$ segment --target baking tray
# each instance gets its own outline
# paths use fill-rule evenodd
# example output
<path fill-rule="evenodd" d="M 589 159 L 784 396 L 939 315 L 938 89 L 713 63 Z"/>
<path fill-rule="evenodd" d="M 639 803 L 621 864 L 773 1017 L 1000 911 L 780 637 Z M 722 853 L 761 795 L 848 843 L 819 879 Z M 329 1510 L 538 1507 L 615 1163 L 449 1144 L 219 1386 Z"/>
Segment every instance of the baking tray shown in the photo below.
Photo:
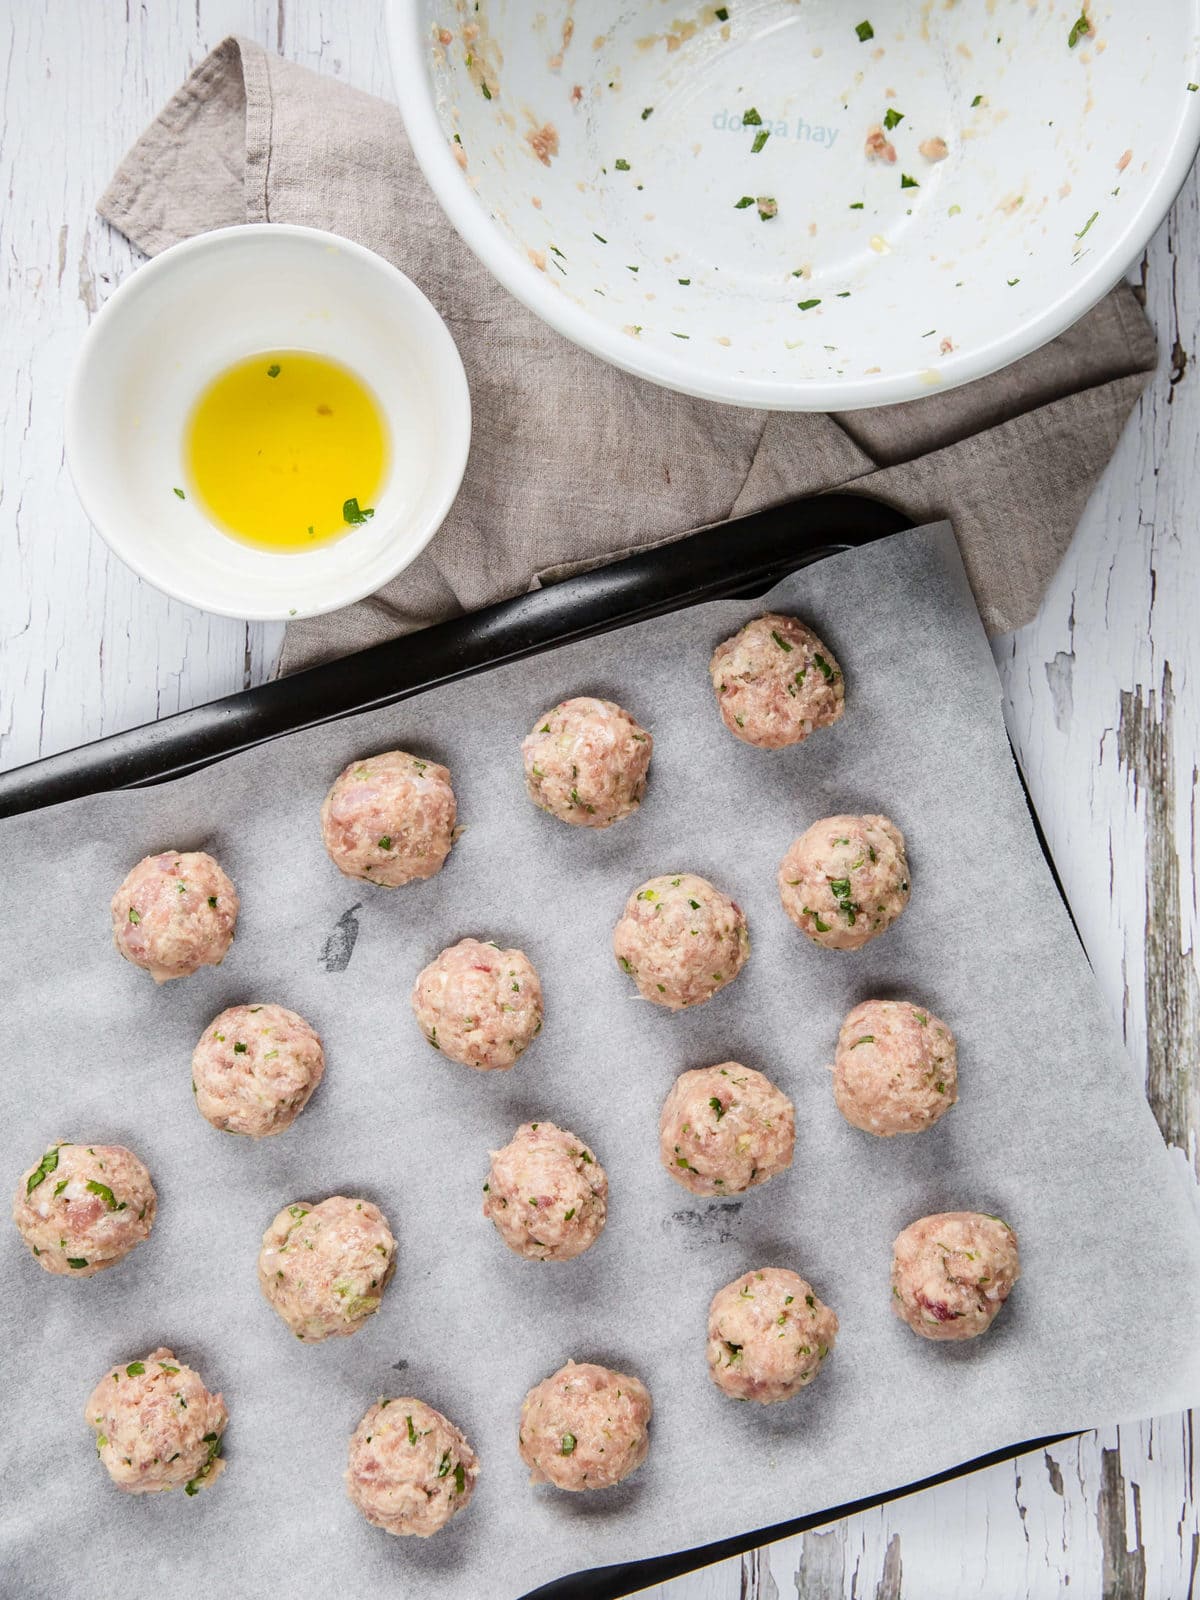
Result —
<path fill-rule="evenodd" d="M 788 503 L 701 530 L 690 536 L 364 651 L 0 774 L 0 816 L 10 816 L 110 789 L 144 786 L 173 779 L 275 738 L 403 700 L 441 684 L 693 604 L 763 593 L 791 571 L 911 527 L 910 519 L 881 503 L 854 495 L 833 495 Z M 771 1541 L 811 1529 L 1072 1437 L 1059 1434 L 1013 1444 L 916 1482 L 864 1499 L 818 1510 L 723 1541 L 649 1560 L 611 1565 L 557 1580 L 532 1592 L 525 1600 L 613 1600 Z M 1039 827 L 1038 836 L 1052 872 L 1054 868 Z"/>

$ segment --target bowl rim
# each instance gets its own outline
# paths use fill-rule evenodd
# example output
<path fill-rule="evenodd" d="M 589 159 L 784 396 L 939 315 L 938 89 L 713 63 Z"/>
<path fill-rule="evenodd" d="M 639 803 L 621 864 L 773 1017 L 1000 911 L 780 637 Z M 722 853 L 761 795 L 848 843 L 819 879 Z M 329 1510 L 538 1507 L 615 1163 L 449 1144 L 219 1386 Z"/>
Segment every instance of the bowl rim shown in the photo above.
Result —
<path fill-rule="evenodd" d="M 378 252 L 332 231 L 291 223 L 254 222 L 221 227 L 178 241 L 139 265 L 114 290 L 91 321 L 77 349 L 66 389 L 64 412 L 64 452 L 69 474 L 91 528 L 137 577 L 170 598 L 207 613 L 243 621 L 296 621 L 344 608 L 368 597 L 407 569 L 426 548 L 444 522 L 458 494 L 466 470 L 472 435 L 472 409 L 469 385 L 458 348 L 442 316 L 416 283 Z M 426 514 L 396 526 L 416 543 L 391 565 L 380 555 L 367 578 L 353 577 L 354 567 L 342 586 L 331 585 L 319 604 L 294 608 L 252 602 L 220 604 L 200 600 L 182 584 L 165 580 L 125 537 L 121 527 L 106 526 L 94 509 L 95 499 L 90 495 L 80 442 L 86 427 L 85 388 L 97 331 L 128 310 L 147 285 L 170 273 L 181 259 L 229 248 L 250 237 L 335 247 L 388 277 L 406 301 L 409 314 L 428 325 L 453 392 L 447 418 L 453 431 L 445 480 Z"/>
<path fill-rule="evenodd" d="M 500 232 L 454 160 L 437 114 L 426 65 L 428 41 L 424 35 L 421 0 L 387 0 L 387 31 L 398 109 L 415 156 L 445 216 L 486 269 L 533 313 L 568 339 L 619 369 L 697 398 L 755 409 L 838 412 L 899 403 L 942 393 L 1005 368 L 1069 329 L 1125 275 L 1161 223 L 1186 180 L 1200 146 L 1200 93 L 1188 94 L 1176 141 L 1117 235 L 1081 274 L 1064 275 L 1065 289 L 1031 319 L 969 351 L 953 353 L 937 366 L 935 383 L 923 371 L 831 381 L 822 379 L 778 380 L 728 374 L 713 368 L 698 368 L 669 351 L 643 345 L 597 321 L 562 293 Z"/>

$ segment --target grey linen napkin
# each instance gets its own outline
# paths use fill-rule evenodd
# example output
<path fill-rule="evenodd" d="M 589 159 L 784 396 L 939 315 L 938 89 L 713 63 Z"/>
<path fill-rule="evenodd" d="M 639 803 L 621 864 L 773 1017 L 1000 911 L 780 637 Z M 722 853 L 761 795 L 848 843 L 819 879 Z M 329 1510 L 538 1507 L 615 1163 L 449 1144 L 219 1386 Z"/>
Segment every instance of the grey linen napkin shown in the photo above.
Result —
<path fill-rule="evenodd" d="M 282 671 L 334 657 L 715 522 L 802 495 L 848 488 L 890 503 L 919 521 L 951 518 L 983 619 L 994 634 L 1029 621 L 1156 359 L 1154 337 L 1130 288 L 1123 283 L 1064 335 L 1000 374 L 908 404 L 835 415 L 765 413 L 679 396 L 613 369 L 551 331 L 494 281 L 446 222 L 414 159 L 396 107 L 269 54 L 250 40 L 228 38 L 203 61 L 129 152 L 99 204 L 100 213 L 148 255 L 202 231 L 254 220 L 321 227 L 363 243 L 394 262 L 421 287 L 446 320 L 462 355 L 475 408 L 473 442 L 463 486 L 446 522 L 419 560 L 375 596 L 341 612 L 288 625 Z"/>

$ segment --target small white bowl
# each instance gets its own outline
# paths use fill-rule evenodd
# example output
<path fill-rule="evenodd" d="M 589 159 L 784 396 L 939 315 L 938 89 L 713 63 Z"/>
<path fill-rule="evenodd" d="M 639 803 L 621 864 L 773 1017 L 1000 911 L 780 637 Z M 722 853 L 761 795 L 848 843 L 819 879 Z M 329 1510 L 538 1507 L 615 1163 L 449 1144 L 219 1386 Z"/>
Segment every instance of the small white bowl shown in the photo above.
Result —
<path fill-rule="evenodd" d="M 135 573 L 167 594 L 209 612 L 245 619 L 282 620 L 333 611 L 375 591 L 413 562 L 443 522 L 461 483 L 469 449 L 471 417 L 467 380 L 453 339 L 432 305 L 410 280 L 376 253 L 332 234 L 297 226 L 255 223 L 209 233 L 175 245 L 137 270 L 107 301 L 83 342 L 68 391 L 65 433 L 67 461 L 80 499 L 97 532 Z M 299 552 L 274 552 L 238 542 L 210 522 L 189 492 L 182 500 L 174 491 L 185 486 L 185 428 L 191 409 L 206 385 L 225 368 L 258 351 L 300 349 L 332 358 L 355 372 L 375 394 L 389 426 L 390 456 L 386 480 L 373 500 L 375 516 L 334 542 Z"/>
<path fill-rule="evenodd" d="M 388 0 L 396 95 L 414 152 L 452 224 L 497 279 L 550 325 L 608 362 L 676 390 L 746 406 L 833 411 L 908 400 L 991 373 L 1059 334 L 1105 294 L 1138 255 L 1186 176 L 1200 137 L 1200 5 L 1191 0 L 860 0 L 736 0 L 670 5 L 661 0 L 560 0 L 537 8 L 522 0 Z"/>

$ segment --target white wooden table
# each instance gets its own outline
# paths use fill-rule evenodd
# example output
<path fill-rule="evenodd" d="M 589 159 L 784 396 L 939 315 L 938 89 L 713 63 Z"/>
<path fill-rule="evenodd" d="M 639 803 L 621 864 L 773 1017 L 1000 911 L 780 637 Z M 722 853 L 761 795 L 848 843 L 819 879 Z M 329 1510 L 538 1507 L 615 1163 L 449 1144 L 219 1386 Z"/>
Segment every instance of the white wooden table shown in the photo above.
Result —
<path fill-rule="evenodd" d="M 168 601 L 132 577 L 87 528 L 63 465 L 61 420 L 65 382 L 79 338 L 100 303 L 135 264 L 130 249 L 95 218 L 92 207 L 120 155 L 185 74 L 226 32 L 243 32 L 303 63 L 384 95 L 391 93 L 380 3 L 369 0 L 9 0 L 0 10 L 4 67 L 0 265 L 4 278 L 0 376 L 0 767 L 15 765 L 261 681 L 275 662 L 280 630 L 212 618 Z M 1192 493 L 1200 480 L 1200 397 L 1195 362 L 1200 313 L 1200 234 L 1195 173 L 1139 269 L 1162 352 L 1159 371 L 1133 419 L 1035 624 L 996 645 L 1010 729 L 1096 972 L 1167 1137 L 1195 1167 L 1200 1085 L 1200 990 L 1196 961 L 1197 766 L 1200 761 L 1200 625 L 1200 551 Z M 708 1569 L 649 1592 L 658 1600 L 803 1600 L 1073 1595 L 1181 1600 L 1195 1588 L 1200 1526 L 1192 1474 L 1192 1417 L 1172 1416 L 1087 1437 Z"/>

